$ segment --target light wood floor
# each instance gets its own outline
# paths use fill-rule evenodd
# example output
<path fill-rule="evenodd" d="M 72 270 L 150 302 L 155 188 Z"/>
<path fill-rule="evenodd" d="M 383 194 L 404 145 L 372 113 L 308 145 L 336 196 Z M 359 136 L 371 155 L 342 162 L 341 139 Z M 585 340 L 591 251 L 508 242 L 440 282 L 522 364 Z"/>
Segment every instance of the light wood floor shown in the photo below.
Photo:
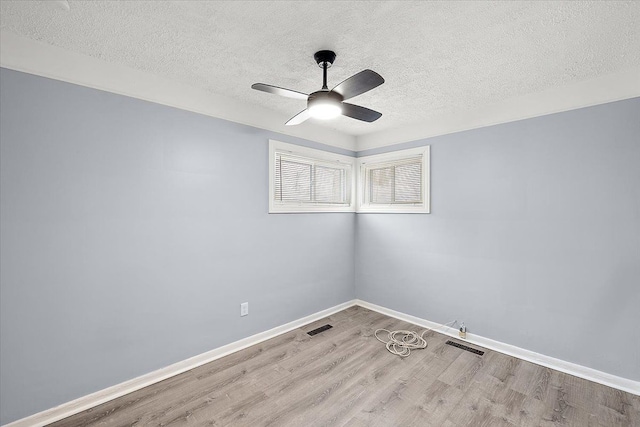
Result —
<path fill-rule="evenodd" d="M 58 422 L 56 426 L 129 425 L 296 426 L 545 426 L 554 425 L 577 426 L 640 426 L 640 397 L 581 379 L 489 350 L 481 356 L 444 344 L 448 337 L 432 332 L 428 335 L 428 349 L 413 352 L 406 360 L 391 354 L 372 335 L 377 328 L 423 330 L 419 327 L 358 307 L 352 307 L 322 320 L 264 342 Z M 312 337 L 305 333 L 327 323 L 334 328 Z"/>

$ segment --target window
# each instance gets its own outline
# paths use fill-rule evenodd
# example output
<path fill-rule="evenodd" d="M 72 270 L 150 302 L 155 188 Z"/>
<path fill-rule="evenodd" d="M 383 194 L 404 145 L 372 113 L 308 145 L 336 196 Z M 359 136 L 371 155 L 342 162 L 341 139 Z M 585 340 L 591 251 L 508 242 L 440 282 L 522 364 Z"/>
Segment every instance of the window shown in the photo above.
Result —
<path fill-rule="evenodd" d="M 356 158 L 271 140 L 269 147 L 269 213 L 329 212 L 429 213 L 429 146 L 377 155 Z"/>
<path fill-rule="evenodd" d="M 269 213 L 320 212 L 355 212 L 354 196 L 355 190 L 354 170 L 355 158 L 271 140 L 269 154 L 270 199 L 269 208 Z"/>
<path fill-rule="evenodd" d="M 429 213 L 429 146 L 414 149 L 404 150 L 383 154 L 358 158 L 359 180 L 358 212 L 420 213 Z"/>

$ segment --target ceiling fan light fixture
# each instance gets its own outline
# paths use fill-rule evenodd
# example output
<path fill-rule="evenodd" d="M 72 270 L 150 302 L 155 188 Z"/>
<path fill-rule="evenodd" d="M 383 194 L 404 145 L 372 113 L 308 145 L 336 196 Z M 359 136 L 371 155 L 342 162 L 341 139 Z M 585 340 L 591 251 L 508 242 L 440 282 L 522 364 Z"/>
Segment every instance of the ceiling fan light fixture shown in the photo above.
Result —
<path fill-rule="evenodd" d="M 338 116 L 342 113 L 342 109 L 340 105 L 338 105 L 331 103 L 317 103 L 309 107 L 308 107 L 310 115 L 314 118 L 322 120 L 327 120 L 332 119 Z"/>
<path fill-rule="evenodd" d="M 337 93 L 326 91 L 320 91 L 314 93 L 309 96 L 307 108 L 311 117 L 323 120 L 327 120 L 335 118 L 342 114 L 342 97 Z"/>

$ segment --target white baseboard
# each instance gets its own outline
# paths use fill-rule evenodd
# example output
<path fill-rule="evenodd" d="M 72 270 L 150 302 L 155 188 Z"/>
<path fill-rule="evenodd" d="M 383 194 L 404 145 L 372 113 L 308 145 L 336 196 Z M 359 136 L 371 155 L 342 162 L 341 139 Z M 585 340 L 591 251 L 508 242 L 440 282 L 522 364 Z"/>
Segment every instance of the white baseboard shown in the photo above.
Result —
<path fill-rule="evenodd" d="M 285 324 L 240 340 L 149 373 L 63 404 L 7 424 L 5 427 L 40 427 L 60 420 L 135 391 L 192 369 L 238 351 L 275 337 L 355 305 L 355 300 L 346 302 Z"/>
<path fill-rule="evenodd" d="M 636 395 L 640 395 L 640 382 L 620 377 L 590 368 L 541 354 L 474 334 L 467 333 L 467 337 L 464 341 L 492 350 L 496 351 L 527 361 L 614 388 Z M 392 317 L 430 329 L 443 327 L 443 325 L 361 300 L 356 300 L 355 304 L 380 313 Z M 456 328 L 439 329 L 440 333 L 460 339 Z"/>

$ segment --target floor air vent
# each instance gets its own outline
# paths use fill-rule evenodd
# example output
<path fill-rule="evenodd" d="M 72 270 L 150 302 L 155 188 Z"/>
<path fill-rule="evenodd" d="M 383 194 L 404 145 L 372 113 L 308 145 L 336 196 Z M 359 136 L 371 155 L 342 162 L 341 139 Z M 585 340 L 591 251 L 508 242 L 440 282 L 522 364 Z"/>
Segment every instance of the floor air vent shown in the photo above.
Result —
<path fill-rule="evenodd" d="M 449 341 L 446 342 L 446 344 L 465 350 L 481 356 L 485 353 L 484 352 L 467 346 L 459 343 L 455 342 L 449 340 Z"/>
<path fill-rule="evenodd" d="M 307 333 L 308 335 L 313 336 L 320 333 L 332 328 L 332 326 L 328 324 L 308 332 Z"/>

